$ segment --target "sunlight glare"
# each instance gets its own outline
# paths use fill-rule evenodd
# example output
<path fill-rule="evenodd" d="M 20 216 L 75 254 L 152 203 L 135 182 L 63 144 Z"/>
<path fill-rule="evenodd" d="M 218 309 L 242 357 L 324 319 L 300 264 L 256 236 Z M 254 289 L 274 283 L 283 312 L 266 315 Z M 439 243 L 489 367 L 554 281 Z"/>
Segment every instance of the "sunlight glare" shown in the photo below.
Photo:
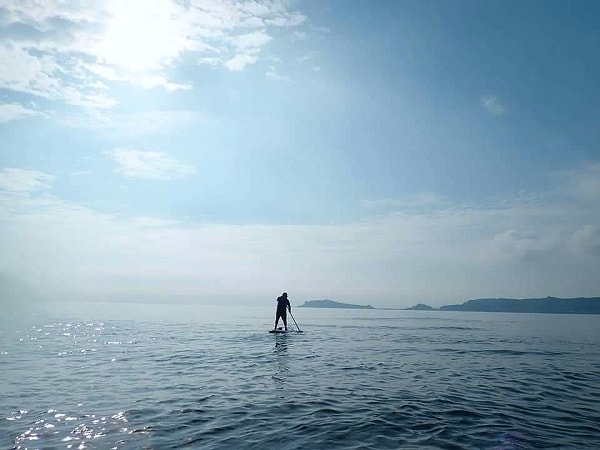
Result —
<path fill-rule="evenodd" d="M 169 0 L 156 0 L 152 1 L 138 0 L 116 0 L 110 4 L 109 9 L 111 17 L 108 22 L 106 34 L 97 47 L 96 54 L 102 63 L 117 66 L 131 71 L 140 72 L 155 70 L 168 63 L 179 55 L 186 47 L 185 28 L 181 22 L 182 12 L 178 6 Z"/>

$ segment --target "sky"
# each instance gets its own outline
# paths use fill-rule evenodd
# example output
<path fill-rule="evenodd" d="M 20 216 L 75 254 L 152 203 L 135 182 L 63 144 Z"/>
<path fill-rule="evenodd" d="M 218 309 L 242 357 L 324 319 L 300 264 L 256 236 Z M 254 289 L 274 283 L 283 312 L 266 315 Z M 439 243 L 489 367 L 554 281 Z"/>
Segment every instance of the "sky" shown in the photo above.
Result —
<path fill-rule="evenodd" d="M 78 300 L 270 304 L 285 290 L 293 303 L 325 298 L 384 307 L 406 307 L 420 302 L 436 306 L 484 297 L 600 296 L 600 57 L 600 2 L 431 0 L 392 1 L 180 0 L 76 1 L 0 0 L 0 291 L 15 302 L 28 301 L 19 292 L 34 292 L 44 297 Z"/>

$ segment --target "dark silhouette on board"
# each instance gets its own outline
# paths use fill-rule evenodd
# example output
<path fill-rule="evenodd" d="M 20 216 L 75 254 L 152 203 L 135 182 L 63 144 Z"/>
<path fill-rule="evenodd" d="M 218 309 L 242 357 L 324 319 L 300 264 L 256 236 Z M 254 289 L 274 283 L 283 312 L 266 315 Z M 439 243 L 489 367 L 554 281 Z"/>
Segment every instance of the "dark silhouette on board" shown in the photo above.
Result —
<path fill-rule="evenodd" d="M 282 295 L 277 298 L 277 306 L 275 324 L 273 331 L 277 330 L 277 326 L 280 318 L 282 319 L 285 329 L 288 330 L 287 323 L 287 311 L 291 312 L 291 305 L 285 291 Z"/>

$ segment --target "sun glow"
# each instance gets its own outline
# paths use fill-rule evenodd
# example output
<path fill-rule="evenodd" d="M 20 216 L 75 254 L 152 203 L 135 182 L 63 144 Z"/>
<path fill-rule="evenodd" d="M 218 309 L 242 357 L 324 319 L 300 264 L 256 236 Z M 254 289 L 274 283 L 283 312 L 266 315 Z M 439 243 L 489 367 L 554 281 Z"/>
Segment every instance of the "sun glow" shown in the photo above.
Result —
<path fill-rule="evenodd" d="M 107 26 L 106 33 L 95 49 L 99 62 L 135 72 L 145 72 L 159 69 L 177 57 L 185 48 L 187 44 L 185 29 L 185 25 L 181 19 L 185 15 L 179 6 L 167 0 L 156 0 L 152 1 L 138 0 L 115 0 L 109 7 L 110 18 Z"/>

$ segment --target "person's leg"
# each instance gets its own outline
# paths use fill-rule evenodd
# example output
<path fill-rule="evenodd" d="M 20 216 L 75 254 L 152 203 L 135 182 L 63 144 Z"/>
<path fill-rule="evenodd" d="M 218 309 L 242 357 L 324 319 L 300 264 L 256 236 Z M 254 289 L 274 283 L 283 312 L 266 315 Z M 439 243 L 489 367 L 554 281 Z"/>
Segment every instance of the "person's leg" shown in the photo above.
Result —
<path fill-rule="evenodd" d="M 277 329 L 277 325 L 280 317 L 287 329 L 285 312 L 277 311 L 276 315 L 275 328 L 276 329 Z"/>
<path fill-rule="evenodd" d="M 287 325 L 287 317 L 285 313 L 285 311 L 282 315 L 282 320 L 284 324 L 285 330 L 289 329 L 288 328 Z"/>

